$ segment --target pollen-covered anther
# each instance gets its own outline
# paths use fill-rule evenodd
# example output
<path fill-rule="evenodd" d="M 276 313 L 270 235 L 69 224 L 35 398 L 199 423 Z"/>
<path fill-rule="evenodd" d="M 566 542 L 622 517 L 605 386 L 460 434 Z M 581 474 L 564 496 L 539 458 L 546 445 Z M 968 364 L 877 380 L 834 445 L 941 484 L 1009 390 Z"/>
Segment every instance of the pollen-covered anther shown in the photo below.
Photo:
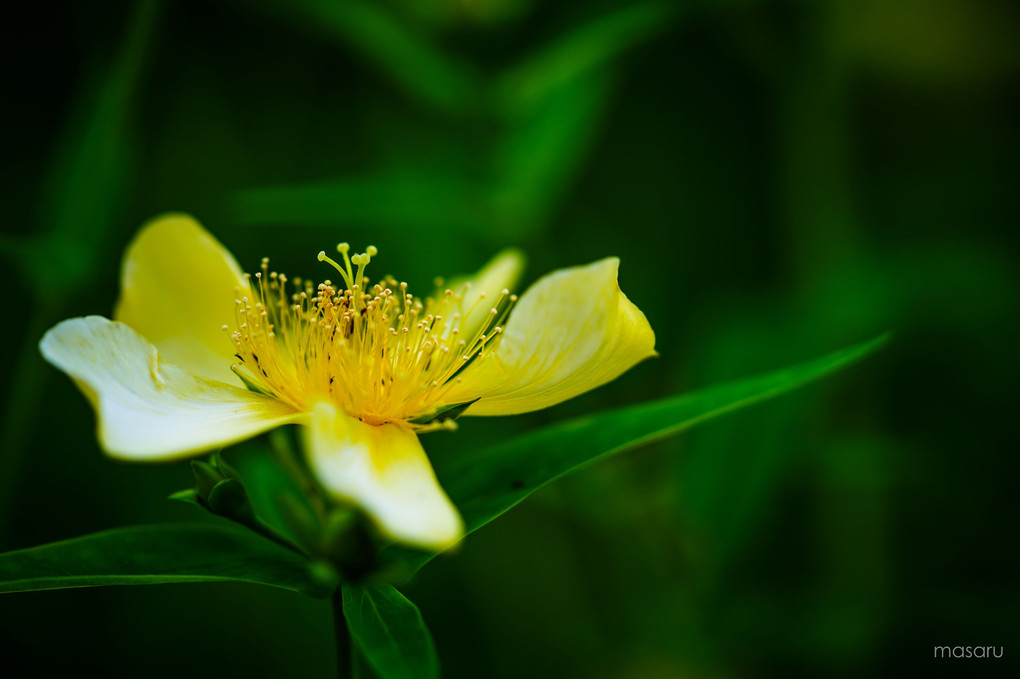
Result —
<path fill-rule="evenodd" d="M 247 278 L 251 295 L 237 295 L 234 327 L 243 330 L 232 335 L 244 380 L 251 386 L 304 409 L 322 397 L 332 400 L 347 413 L 370 424 L 399 423 L 411 428 L 445 428 L 411 423 L 452 404 L 443 401 L 448 388 L 459 381 L 458 371 L 471 361 L 492 353 L 515 297 L 503 290 L 480 323 L 473 312 L 482 295 L 469 296 L 470 284 L 456 290 L 447 288 L 433 298 L 416 298 L 407 291 L 408 285 L 388 275 L 371 284 L 364 269 L 379 252 L 373 245 L 351 256 L 347 242 L 336 247 L 342 262 L 335 261 L 320 250 L 317 259 L 335 268 L 344 282 L 337 289 L 329 279 L 317 284 L 295 277 L 289 288 L 286 275 L 268 272 L 268 261 L 263 261 L 263 274 Z"/>

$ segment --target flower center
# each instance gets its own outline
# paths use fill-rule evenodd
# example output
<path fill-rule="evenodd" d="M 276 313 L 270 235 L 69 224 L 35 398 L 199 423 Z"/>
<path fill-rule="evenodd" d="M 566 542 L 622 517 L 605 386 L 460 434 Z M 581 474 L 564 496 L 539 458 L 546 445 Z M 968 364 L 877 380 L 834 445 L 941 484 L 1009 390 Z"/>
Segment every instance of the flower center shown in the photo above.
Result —
<path fill-rule="evenodd" d="M 482 293 L 472 294 L 470 283 L 420 299 L 407 292 L 407 284 L 388 276 L 371 286 L 364 269 L 378 252 L 372 245 L 363 253 L 349 256 L 349 244 L 337 245 L 342 265 L 320 252 L 317 258 L 332 265 L 343 279 L 343 288 L 327 280 L 316 284 L 269 271 L 267 258 L 256 275 L 245 274 L 251 290 L 236 301 L 235 326 L 232 336 L 239 362 L 231 368 L 252 389 L 272 395 L 300 409 L 308 409 L 315 401 L 328 398 L 349 414 L 369 424 L 400 423 L 417 429 L 442 427 L 450 424 L 421 424 L 427 417 L 454 405 L 443 400 L 450 386 L 460 380 L 458 373 L 469 363 L 492 354 L 502 333 L 502 325 L 517 297 L 504 289 L 493 303 Z"/>

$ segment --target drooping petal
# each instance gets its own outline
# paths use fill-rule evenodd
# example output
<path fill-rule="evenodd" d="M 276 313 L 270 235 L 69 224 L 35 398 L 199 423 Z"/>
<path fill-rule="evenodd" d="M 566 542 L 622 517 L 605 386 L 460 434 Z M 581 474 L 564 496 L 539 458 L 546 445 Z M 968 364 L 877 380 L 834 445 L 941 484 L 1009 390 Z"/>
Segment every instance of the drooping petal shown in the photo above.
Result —
<path fill-rule="evenodd" d="M 655 355 L 654 334 L 644 315 L 620 290 L 617 280 L 619 262 L 618 258 L 607 258 L 589 265 L 556 271 L 542 278 L 523 294 L 508 320 L 501 342 L 495 352 L 468 366 L 445 398 L 452 403 L 481 399 L 468 408 L 464 415 L 504 415 L 521 413 L 548 407 L 611 381 L 640 361 Z"/>
<path fill-rule="evenodd" d="M 329 402 L 321 402 L 313 409 L 309 426 L 305 428 L 306 446 L 312 467 L 323 486 L 335 496 L 361 507 L 374 521 L 382 533 L 395 540 L 435 550 L 445 549 L 461 538 L 463 527 L 459 514 L 439 484 L 428 459 L 415 433 L 396 424 L 370 425 L 339 411 Z"/>
<path fill-rule="evenodd" d="M 98 418 L 98 435 L 101 446 L 110 456 L 134 460 L 171 459 L 199 453 L 245 439 L 276 426 L 294 421 L 300 417 L 292 408 L 270 397 L 193 374 L 163 360 L 156 348 L 127 325 L 96 316 L 65 320 L 48 331 L 40 342 L 40 349 L 46 360 L 73 378 L 95 407 Z"/>
<path fill-rule="evenodd" d="M 121 296 L 115 308 L 114 318 L 129 325 L 155 345 L 166 360 L 194 373 L 232 384 L 240 384 L 230 368 L 233 361 L 234 347 L 229 334 L 221 329 L 223 325 L 234 326 L 235 288 L 247 290 L 248 286 L 238 265 L 229 251 L 190 216 L 181 214 L 168 214 L 150 220 L 140 230 L 124 255 L 121 277 Z"/>
<path fill-rule="evenodd" d="M 523 253 L 516 249 L 510 248 L 500 252 L 481 269 L 472 276 L 456 279 L 449 282 L 449 288 L 456 290 L 469 283 L 470 287 L 463 297 L 462 304 L 465 314 L 460 326 L 462 336 L 473 337 L 478 328 L 489 318 L 489 310 L 499 297 L 502 290 L 507 289 L 512 291 L 524 268 L 525 260 Z"/>

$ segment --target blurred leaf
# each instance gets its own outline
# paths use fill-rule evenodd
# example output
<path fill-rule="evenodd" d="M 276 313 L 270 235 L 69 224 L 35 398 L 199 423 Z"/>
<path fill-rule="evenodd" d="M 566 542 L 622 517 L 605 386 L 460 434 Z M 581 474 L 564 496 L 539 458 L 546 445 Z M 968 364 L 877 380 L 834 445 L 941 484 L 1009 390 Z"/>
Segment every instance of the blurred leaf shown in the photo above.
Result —
<path fill-rule="evenodd" d="M 503 514 L 542 486 L 579 467 L 603 457 L 633 449 L 677 433 L 698 423 L 781 394 L 827 375 L 873 352 L 887 341 L 888 335 L 883 336 L 796 366 L 681 396 L 614 410 L 550 426 L 435 469 L 440 482 L 462 514 L 467 532 L 473 531 Z M 414 569 L 424 565 L 432 556 L 392 546 L 388 556 L 401 558 Z"/>
<path fill-rule="evenodd" d="M 491 221 L 492 207 L 486 187 L 454 176 L 438 176 L 434 173 L 421 172 L 347 179 L 290 187 L 271 187 L 246 190 L 234 196 L 234 208 L 238 222 L 244 224 L 275 224 L 332 226 L 358 224 L 369 226 L 477 231 L 480 225 Z"/>
<path fill-rule="evenodd" d="M 1015 38 L 1019 23 L 997 3 L 982 3 L 965 0 L 903 0 L 893 3 L 876 0 L 862 0 L 851 5 L 832 5 L 837 12 L 829 40 L 842 47 L 850 55 L 871 67 L 874 74 L 882 78 L 897 79 L 913 84 L 965 85 L 971 87 L 993 77 L 1009 76 L 1020 63 L 1020 55 Z"/>
<path fill-rule="evenodd" d="M 439 676 L 438 660 L 432 638 L 417 607 L 392 586 L 382 585 L 367 587 L 343 585 L 343 609 L 352 636 L 370 664 L 382 679 L 427 679 Z"/>
<path fill-rule="evenodd" d="M 475 90 L 474 78 L 466 63 L 448 57 L 422 33 L 410 25 L 401 22 L 380 4 L 355 0 L 340 2 L 323 2 L 319 0 L 300 0 L 296 2 L 283 2 L 264 0 L 260 4 L 269 9 L 277 10 L 288 20 L 307 18 L 306 25 L 339 38 L 374 62 L 407 92 L 440 109 L 456 112 L 471 104 Z"/>
<path fill-rule="evenodd" d="M 27 549 L 0 554 L 0 593 L 116 585 L 143 585 L 192 582 L 231 581 L 256 583 L 321 597 L 330 594 L 312 574 L 306 559 L 240 528 L 191 524 L 159 524 L 115 529 Z"/>
<path fill-rule="evenodd" d="M 676 5 L 654 1 L 630 5 L 587 23 L 561 37 L 507 73 L 497 85 L 496 97 L 502 111 L 512 117 L 526 113 L 542 102 L 549 94 L 569 81 L 609 62 L 627 49 L 647 39 L 663 28 L 676 10 Z"/>
<path fill-rule="evenodd" d="M 0 426 L 0 448 L 4 453 L 0 458 L 0 528 L 5 524 L 11 485 L 17 477 L 26 446 L 26 437 L 35 420 L 45 379 L 36 344 L 46 328 L 60 318 L 72 291 L 88 281 L 96 267 L 106 260 L 98 254 L 110 244 L 105 235 L 117 222 L 116 213 L 124 199 L 129 168 L 128 121 L 160 6 L 153 0 L 144 0 L 135 4 L 120 49 L 106 72 L 85 90 L 66 116 L 66 124 L 52 162 L 40 212 L 39 235 L 29 241 L 5 241 L 4 253 L 18 255 L 16 261 L 36 296 L 28 322 L 23 325 L 23 336 L 15 371 L 7 384 L 12 395 Z M 40 271 L 60 271 L 60 276 L 39 276 Z"/>
<path fill-rule="evenodd" d="M 103 237 L 117 222 L 116 213 L 127 192 L 130 146 L 128 141 L 129 119 L 158 14 L 159 3 L 154 0 L 138 1 L 129 19 L 122 45 L 113 63 L 85 92 L 68 114 L 68 124 L 56 153 L 43 204 L 41 243 L 37 249 L 37 259 L 25 263 L 32 280 L 38 285 L 53 285 L 51 292 L 63 290 L 91 274 L 88 269 L 105 260 L 97 254 L 110 243 Z M 62 272 L 61 281 L 39 279 L 36 272 L 57 266 Z"/>
<path fill-rule="evenodd" d="M 494 198 L 501 224 L 519 236 L 540 229 L 547 220 L 550 211 L 582 164 L 600 129 L 614 79 L 608 74 L 598 73 L 570 81 L 549 94 L 528 116 L 514 121 L 501 141 L 494 156 L 495 193 Z"/>

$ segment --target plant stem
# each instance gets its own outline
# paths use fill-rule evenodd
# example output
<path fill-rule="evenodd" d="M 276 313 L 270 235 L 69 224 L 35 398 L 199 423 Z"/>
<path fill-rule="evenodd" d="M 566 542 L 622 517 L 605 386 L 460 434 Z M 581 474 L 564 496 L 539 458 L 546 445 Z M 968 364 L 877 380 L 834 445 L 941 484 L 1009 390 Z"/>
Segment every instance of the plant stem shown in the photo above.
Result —
<path fill-rule="evenodd" d="M 335 650 L 338 679 L 349 679 L 353 678 L 354 658 L 350 634 L 346 619 L 343 610 L 343 604 L 342 587 L 338 587 L 331 598 L 335 644 Z"/>
<path fill-rule="evenodd" d="M 268 438 L 270 443 L 270 447 L 277 459 L 298 484 L 318 515 L 321 522 L 325 519 L 326 510 L 317 485 L 299 461 L 292 445 L 290 435 L 285 428 L 278 428 L 269 433 Z"/>
<path fill-rule="evenodd" d="M 288 538 L 271 526 L 262 521 L 261 519 L 255 518 L 254 522 L 246 524 L 250 529 L 268 539 L 288 549 L 306 557 L 310 556 L 309 552 L 302 546 L 294 542 Z"/>

